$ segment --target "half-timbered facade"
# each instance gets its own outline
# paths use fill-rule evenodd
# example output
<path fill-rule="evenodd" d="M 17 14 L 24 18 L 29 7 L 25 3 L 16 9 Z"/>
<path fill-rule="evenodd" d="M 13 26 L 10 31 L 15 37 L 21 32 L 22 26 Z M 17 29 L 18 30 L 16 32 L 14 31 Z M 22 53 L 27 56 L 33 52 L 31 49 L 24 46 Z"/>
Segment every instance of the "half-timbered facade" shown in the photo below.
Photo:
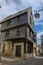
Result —
<path fill-rule="evenodd" d="M 27 9 L 24 10 L 10 16 L 9 16 L 6 18 L 1 22 L 1 35 L 2 35 L 2 39 L 4 43 L 3 43 L 3 52 L 4 54 L 10 54 L 10 55 L 14 55 L 14 57 L 20 57 L 20 58 L 24 58 L 25 60 L 26 58 L 32 57 L 33 55 L 35 55 L 35 52 L 36 52 L 36 37 L 34 41 L 34 36 L 37 37 L 35 36 L 36 35 L 34 31 L 34 21 L 33 21 L 32 8 L 31 7 Z M 35 50 L 33 51 L 33 49 Z M 34 52 L 34 54 L 33 53 Z M 35 35 L 34 34 L 35 34 Z"/>

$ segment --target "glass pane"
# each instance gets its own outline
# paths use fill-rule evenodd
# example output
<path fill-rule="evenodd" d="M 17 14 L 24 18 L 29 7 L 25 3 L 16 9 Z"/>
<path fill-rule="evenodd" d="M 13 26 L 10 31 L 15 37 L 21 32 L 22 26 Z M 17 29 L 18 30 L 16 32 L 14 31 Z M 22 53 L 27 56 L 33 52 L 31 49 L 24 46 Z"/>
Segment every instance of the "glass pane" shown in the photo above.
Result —
<path fill-rule="evenodd" d="M 26 13 L 20 16 L 20 22 L 23 23 L 27 22 L 27 13 Z"/>
<path fill-rule="evenodd" d="M 18 20 L 18 17 L 14 18 L 12 20 L 12 26 L 16 26 L 18 23 L 17 24 Z"/>
<path fill-rule="evenodd" d="M 24 38 L 25 34 L 25 27 L 21 27 L 20 30 L 21 37 L 22 35 Z"/>

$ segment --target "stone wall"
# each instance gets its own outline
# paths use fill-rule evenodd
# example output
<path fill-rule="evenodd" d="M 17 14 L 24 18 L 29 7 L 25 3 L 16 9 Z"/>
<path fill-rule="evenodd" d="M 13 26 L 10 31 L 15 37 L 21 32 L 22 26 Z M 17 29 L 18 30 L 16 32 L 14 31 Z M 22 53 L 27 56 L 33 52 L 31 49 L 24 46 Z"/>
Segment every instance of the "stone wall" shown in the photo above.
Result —
<path fill-rule="evenodd" d="M 5 49 L 4 53 L 7 54 L 12 54 L 12 42 L 10 41 L 6 41 L 5 44 Z"/>

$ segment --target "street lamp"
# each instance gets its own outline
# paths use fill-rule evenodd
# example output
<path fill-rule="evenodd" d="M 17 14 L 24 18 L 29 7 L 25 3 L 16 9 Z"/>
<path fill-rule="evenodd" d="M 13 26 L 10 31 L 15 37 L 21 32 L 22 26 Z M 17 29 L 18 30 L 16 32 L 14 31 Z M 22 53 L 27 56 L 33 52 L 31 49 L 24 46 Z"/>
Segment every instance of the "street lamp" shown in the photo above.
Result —
<path fill-rule="evenodd" d="M 1 5 L 0 7 L 1 9 Z"/>
<path fill-rule="evenodd" d="M 33 12 L 35 12 L 34 16 L 37 20 L 38 17 L 39 20 L 40 14 L 37 12 L 43 11 L 43 7 L 42 9 L 40 9 L 36 11 Z"/>

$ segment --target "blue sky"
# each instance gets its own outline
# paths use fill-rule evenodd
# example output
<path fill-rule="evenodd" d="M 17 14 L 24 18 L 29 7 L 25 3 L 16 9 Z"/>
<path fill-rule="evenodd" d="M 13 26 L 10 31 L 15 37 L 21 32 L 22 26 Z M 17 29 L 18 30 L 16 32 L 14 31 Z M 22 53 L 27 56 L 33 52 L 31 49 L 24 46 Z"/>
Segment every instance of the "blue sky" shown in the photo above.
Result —
<path fill-rule="evenodd" d="M 31 7 L 32 7 L 33 14 L 35 9 L 36 10 L 43 8 L 43 0 L 0 0 L 0 4 L 2 7 L 0 9 L 0 20 L 1 20 L 6 17 L 21 10 Z M 37 34 L 37 44 L 40 44 L 41 42 L 40 37 L 43 33 L 43 11 L 41 11 L 40 14 L 40 18 L 36 20 L 35 18 L 34 21 L 34 25 L 35 23 L 34 28 L 34 29 Z"/>

